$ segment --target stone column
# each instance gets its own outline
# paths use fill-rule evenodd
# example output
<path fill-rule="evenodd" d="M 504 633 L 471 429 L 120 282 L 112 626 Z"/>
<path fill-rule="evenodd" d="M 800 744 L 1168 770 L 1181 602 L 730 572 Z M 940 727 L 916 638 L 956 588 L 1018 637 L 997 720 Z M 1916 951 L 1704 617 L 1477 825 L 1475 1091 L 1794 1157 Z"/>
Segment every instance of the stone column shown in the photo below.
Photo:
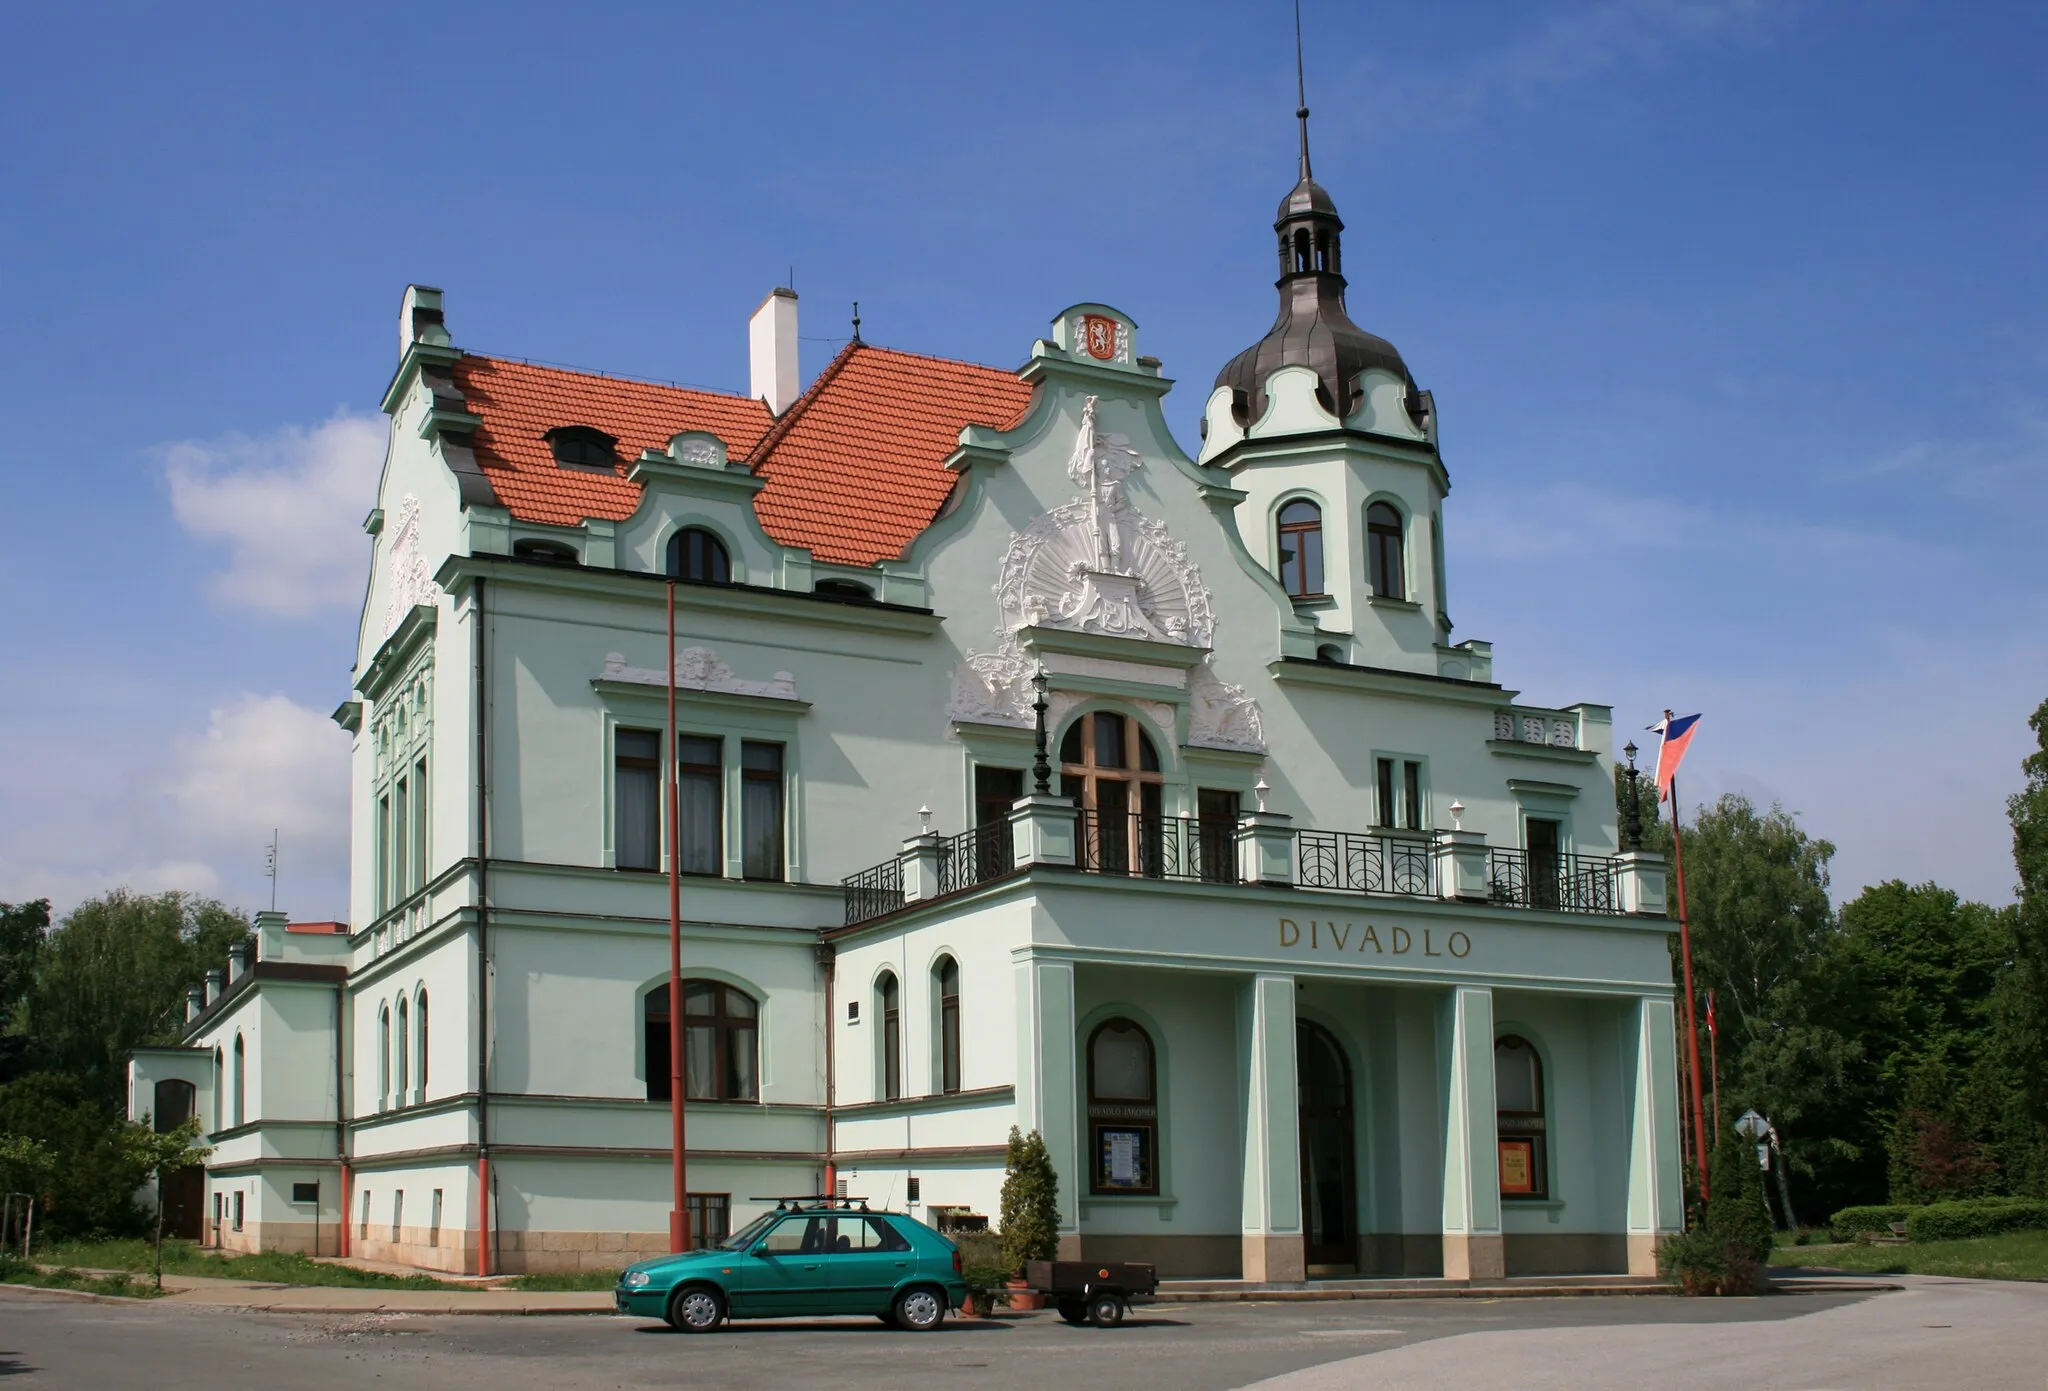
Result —
<path fill-rule="evenodd" d="M 903 843 L 901 857 L 903 897 L 906 903 L 922 901 L 940 896 L 939 863 L 941 837 L 936 832 L 926 832 L 906 839 Z"/>
<path fill-rule="evenodd" d="M 1487 841 L 1484 833 L 1459 830 L 1438 830 L 1432 849 L 1437 869 L 1437 891 L 1440 897 L 1484 904 L 1490 896 Z"/>
<path fill-rule="evenodd" d="M 1239 1059 L 1246 1097 L 1242 1210 L 1242 1277 L 1250 1282 L 1298 1282 L 1307 1278 L 1300 1188 L 1299 1107 L 1296 1076 L 1295 987 L 1293 976 L 1259 973 L 1239 991 Z"/>
<path fill-rule="evenodd" d="M 1245 883 L 1287 887 L 1294 883 L 1295 843 L 1291 817 L 1283 814 L 1260 811 L 1243 814 L 1238 827 L 1238 859 L 1240 880 Z"/>
<path fill-rule="evenodd" d="M 1036 1129 L 1043 1137 L 1058 1177 L 1059 1258 L 1080 1259 L 1079 1205 L 1081 1170 L 1077 1052 L 1077 1025 L 1073 964 L 1028 956 L 1015 962 L 1017 1044 L 1016 1123 L 1026 1132 Z"/>
<path fill-rule="evenodd" d="M 1076 865 L 1076 836 L 1079 813 L 1072 799 L 1055 795 L 1030 794 L 1012 803 L 1009 818 L 1012 831 L 1013 861 L 1019 868 L 1034 864 Z"/>
<path fill-rule="evenodd" d="M 1497 1123 L 1493 1062 L 1494 1031 L 1491 991 L 1482 987 L 1454 987 L 1439 1008 L 1438 1032 L 1441 1083 L 1446 1093 L 1442 1227 L 1444 1278 L 1460 1280 L 1500 1279 L 1505 1272 L 1498 1170 Z"/>
<path fill-rule="evenodd" d="M 1623 852 L 1616 857 L 1618 872 L 1618 907 L 1625 913 L 1663 918 L 1667 911 L 1667 879 L 1665 858 L 1659 853 L 1639 850 Z"/>
<path fill-rule="evenodd" d="M 1623 1025 L 1634 1032 L 1632 1046 L 1625 1049 L 1633 1074 L 1629 1139 L 1627 1221 L 1628 1274 L 1655 1276 L 1657 1242 L 1680 1231 L 1683 1218 L 1679 1144 L 1679 1103 L 1676 1078 L 1675 1006 L 1670 998 L 1647 996 L 1637 1000 L 1633 1018 Z"/>

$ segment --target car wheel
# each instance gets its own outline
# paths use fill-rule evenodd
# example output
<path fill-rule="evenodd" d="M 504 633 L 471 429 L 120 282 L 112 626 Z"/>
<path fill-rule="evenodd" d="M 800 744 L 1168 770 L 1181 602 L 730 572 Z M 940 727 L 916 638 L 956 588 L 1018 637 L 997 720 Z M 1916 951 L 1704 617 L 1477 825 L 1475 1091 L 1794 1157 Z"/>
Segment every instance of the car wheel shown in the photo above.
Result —
<path fill-rule="evenodd" d="M 679 1331 L 693 1334 L 710 1332 L 719 1327 L 726 1314 L 725 1301 L 716 1289 L 702 1285 L 691 1285 L 678 1290 L 669 1303 L 666 1320 Z"/>
<path fill-rule="evenodd" d="M 1102 1293 L 1091 1298 L 1088 1310 L 1090 1320 L 1099 1328 L 1108 1328 L 1120 1323 L 1124 1315 L 1125 1305 L 1120 1297 L 1111 1293 Z"/>
<path fill-rule="evenodd" d="M 894 1306 L 894 1320 L 904 1330 L 922 1332 L 934 1330 L 943 1322 L 947 1309 L 947 1300 L 935 1289 L 928 1286 L 919 1286 L 906 1290 L 897 1297 Z"/>
<path fill-rule="evenodd" d="M 1080 1325 L 1088 1322 L 1089 1314 L 1087 1303 L 1083 1300 L 1075 1299 L 1060 1299 L 1056 1306 L 1060 1318 L 1071 1325 Z"/>

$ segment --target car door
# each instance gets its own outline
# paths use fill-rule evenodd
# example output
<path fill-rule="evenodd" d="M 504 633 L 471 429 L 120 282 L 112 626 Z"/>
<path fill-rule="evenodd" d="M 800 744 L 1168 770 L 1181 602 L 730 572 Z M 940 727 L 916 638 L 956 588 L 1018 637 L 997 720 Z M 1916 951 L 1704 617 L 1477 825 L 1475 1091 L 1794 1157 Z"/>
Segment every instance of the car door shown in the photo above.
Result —
<path fill-rule="evenodd" d="M 741 1318 L 811 1313 L 823 1286 L 825 1250 L 830 1241 L 829 1218 L 808 1214 L 793 1214 L 768 1229 L 739 1261 L 732 1298 L 732 1312 Z"/>
<path fill-rule="evenodd" d="M 909 1276 L 915 1256 L 910 1243 L 883 1219 L 868 1215 L 843 1214 L 833 1219 L 832 1244 L 825 1257 L 825 1284 L 816 1312 L 825 1313 L 866 1314 L 887 1312 L 899 1285 Z"/>

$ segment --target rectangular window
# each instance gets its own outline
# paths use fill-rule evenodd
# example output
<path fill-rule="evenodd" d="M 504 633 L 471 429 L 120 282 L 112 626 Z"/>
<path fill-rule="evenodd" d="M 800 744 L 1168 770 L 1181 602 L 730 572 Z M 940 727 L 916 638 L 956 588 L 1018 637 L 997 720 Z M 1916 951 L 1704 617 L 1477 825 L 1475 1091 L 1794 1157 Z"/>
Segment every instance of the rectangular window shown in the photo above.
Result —
<path fill-rule="evenodd" d="M 661 868 L 660 736 L 657 732 L 619 728 L 614 735 L 614 826 L 615 866 L 620 869 L 651 871 Z"/>
<path fill-rule="evenodd" d="M 370 1224 L 370 1214 L 372 1191 L 365 1187 L 361 1192 L 361 1197 L 359 1209 L 359 1237 L 366 1239 Z"/>
<path fill-rule="evenodd" d="M 718 1245 L 730 1236 L 730 1195 L 723 1193 L 691 1193 L 687 1195 L 692 1249 L 704 1249 Z"/>
<path fill-rule="evenodd" d="M 391 796 L 392 812 L 392 849 L 391 853 L 392 877 L 390 900 L 394 906 L 408 895 L 411 873 L 407 853 L 410 844 L 409 827 L 410 798 L 408 778 L 401 777 L 396 782 Z"/>
<path fill-rule="evenodd" d="M 1415 830 L 1425 829 L 1426 823 L 1422 782 L 1423 766 L 1420 761 L 1383 757 L 1376 759 L 1376 785 L 1375 824 L 1382 827 Z"/>
<path fill-rule="evenodd" d="M 245 1201 L 245 1192 L 238 1190 L 233 1194 L 233 1204 L 232 1229 L 237 1232 L 244 1231 Z"/>
<path fill-rule="evenodd" d="M 1376 762 L 1377 786 L 1377 796 L 1375 824 L 1384 827 L 1390 827 L 1397 824 L 1395 785 L 1395 759 L 1379 758 Z"/>
<path fill-rule="evenodd" d="M 1421 785 L 1421 766 L 1417 761 L 1404 761 L 1404 791 L 1403 824 L 1407 829 L 1420 830 L 1424 825 Z"/>
<path fill-rule="evenodd" d="M 896 1100 L 902 1097 L 901 1041 L 900 1032 L 900 1012 L 893 993 L 885 1000 L 883 1011 L 884 1100 Z"/>
<path fill-rule="evenodd" d="M 680 873 L 717 876 L 723 873 L 722 806 L 722 743 L 721 739 L 679 735 L 677 743 L 677 769 L 680 818 Z"/>
<path fill-rule="evenodd" d="M 1560 905 L 1561 856 L 1561 824 L 1556 820 L 1530 817 L 1525 820 L 1528 868 L 1528 887 L 1530 907 L 1556 909 Z"/>
<path fill-rule="evenodd" d="M 430 1212 L 430 1221 L 427 1244 L 431 1247 L 438 1247 L 443 1215 L 444 1189 L 436 1188 L 432 1192 Z"/>
<path fill-rule="evenodd" d="M 373 868 L 374 896 L 378 915 L 389 908 L 392 902 L 389 884 L 391 853 L 390 839 L 392 811 L 390 798 L 387 793 L 378 799 L 375 843 L 373 848 L 374 864 Z"/>
<path fill-rule="evenodd" d="M 784 876 L 783 807 L 783 747 L 778 744 L 748 741 L 742 743 L 742 802 L 743 876 L 753 880 L 781 880 Z"/>
<path fill-rule="evenodd" d="M 982 826 L 1007 822 L 1013 803 L 1024 794 L 1024 770 L 978 765 L 975 770 L 975 825 Z"/>
<path fill-rule="evenodd" d="M 404 1195 L 403 1190 L 395 1190 L 390 1233 L 390 1240 L 394 1243 L 400 1242 L 402 1238 L 403 1203 Z"/>
<path fill-rule="evenodd" d="M 415 762 L 412 777 L 412 833 L 408 856 L 411 873 L 411 888 L 416 891 L 423 887 L 428 877 L 427 865 L 428 849 L 428 788 L 426 759 L 422 758 Z"/>

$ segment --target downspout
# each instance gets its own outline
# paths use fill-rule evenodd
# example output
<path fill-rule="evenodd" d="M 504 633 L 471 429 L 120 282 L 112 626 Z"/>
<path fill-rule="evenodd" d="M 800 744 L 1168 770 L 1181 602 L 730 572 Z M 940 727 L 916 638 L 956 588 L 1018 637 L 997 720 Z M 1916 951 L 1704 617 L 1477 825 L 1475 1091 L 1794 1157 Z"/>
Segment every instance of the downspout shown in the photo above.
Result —
<path fill-rule="evenodd" d="M 476 771 L 477 936 L 478 1046 L 477 1070 L 478 1116 L 478 1228 L 477 1275 L 486 1277 L 492 1273 L 492 1189 L 488 1134 L 489 1097 L 488 1076 L 490 1028 L 489 957 L 489 747 L 488 664 L 486 610 L 486 580 L 479 575 L 475 583 L 474 603 L 475 699 L 477 728 Z"/>
<path fill-rule="evenodd" d="M 345 997 L 347 983 L 345 978 L 335 984 L 335 1003 L 337 1150 L 340 1177 L 339 1220 L 337 1235 L 337 1256 L 345 1258 L 350 1255 L 349 1221 L 352 1178 L 348 1137 L 348 1109 L 346 1060 L 348 1056 Z M 314 1254 L 318 1254 L 317 1230 Z"/>
<path fill-rule="evenodd" d="M 834 1108 L 836 1098 L 835 1047 L 835 1019 L 836 949 L 831 943 L 819 942 L 814 951 L 823 976 L 825 1061 L 823 1171 L 822 1196 L 837 1196 L 836 1176 Z"/>

